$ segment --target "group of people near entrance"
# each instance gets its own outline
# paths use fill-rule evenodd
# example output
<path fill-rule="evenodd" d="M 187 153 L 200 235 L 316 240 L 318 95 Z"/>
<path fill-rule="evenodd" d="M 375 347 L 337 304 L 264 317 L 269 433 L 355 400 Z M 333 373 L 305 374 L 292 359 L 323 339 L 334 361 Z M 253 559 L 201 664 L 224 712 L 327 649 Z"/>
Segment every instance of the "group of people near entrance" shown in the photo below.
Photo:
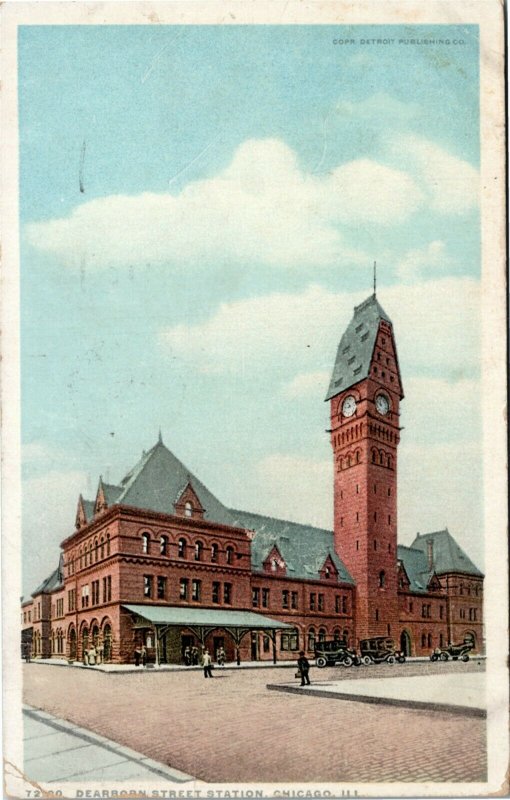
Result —
<path fill-rule="evenodd" d="M 83 662 L 85 666 L 92 666 L 99 665 L 103 663 L 104 647 L 100 641 L 97 646 L 93 645 L 89 647 L 85 647 L 83 653 Z"/>
<path fill-rule="evenodd" d="M 209 653 L 210 652 L 203 647 L 201 657 L 198 646 L 187 646 L 184 651 L 183 658 L 186 666 L 196 666 L 200 663 L 205 667 L 204 660 L 205 654 L 207 654 L 212 664 L 212 659 Z M 219 666 L 225 665 L 226 655 L 224 648 L 221 646 L 216 650 L 216 660 Z"/>

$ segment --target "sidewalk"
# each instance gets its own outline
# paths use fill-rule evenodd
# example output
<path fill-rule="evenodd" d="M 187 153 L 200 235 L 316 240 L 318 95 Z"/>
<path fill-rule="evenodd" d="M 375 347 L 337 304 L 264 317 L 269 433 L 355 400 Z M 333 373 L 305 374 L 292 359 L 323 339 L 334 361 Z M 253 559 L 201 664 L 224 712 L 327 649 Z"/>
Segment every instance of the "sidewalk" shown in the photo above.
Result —
<path fill-rule="evenodd" d="M 440 711 L 474 717 L 486 717 L 487 713 L 485 672 L 464 672 L 460 672 L 419 676 L 407 676 L 372 678 L 361 678 L 354 680 L 330 681 L 314 681 L 313 685 L 302 687 L 296 683 L 288 684 L 267 684 L 267 689 L 277 691 L 312 695 L 334 699 L 358 702 L 380 704 L 433 711 Z"/>
<path fill-rule="evenodd" d="M 190 666 L 179 664 L 161 664 L 157 666 L 153 664 L 146 667 L 141 666 L 137 667 L 133 664 L 117 664 L 107 663 L 91 666 L 85 666 L 80 660 L 70 663 L 65 659 L 32 659 L 31 664 L 57 666 L 72 668 L 86 669 L 92 671 L 108 673 L 135 673 L 171 671 L 190 671 L 203 669 L 200 665 Z M 218 671 L 228 670 L 290 668 L 296 670 L 296 659 L 288 661 L 280 661 L 275 664 L 271 661 L 244 662 L 239 665 L 230 661 L 222 667 L 214 664 L 214 669 Z M 409 657 L 405 663 L 430 663 L 430 659 L 426 657 Z M 476 659 L 485 660 L 486 656 L 476 656 Z M 314 660 L 310 660 L 310 664 L 314 665 Z"/>
<path fill-rule="evenodd" d="M 46 712 L 24 705 L 23 710 L 24 740 L 24 770 L 27 780 L 52 784 L 62 781 L 95 781 L 139 779 L 153 782 L 161 778 L 178 785 L 195 779 L 191 776 L 153 760 L 137 752 L 67 721 L 54 717 Z"/>

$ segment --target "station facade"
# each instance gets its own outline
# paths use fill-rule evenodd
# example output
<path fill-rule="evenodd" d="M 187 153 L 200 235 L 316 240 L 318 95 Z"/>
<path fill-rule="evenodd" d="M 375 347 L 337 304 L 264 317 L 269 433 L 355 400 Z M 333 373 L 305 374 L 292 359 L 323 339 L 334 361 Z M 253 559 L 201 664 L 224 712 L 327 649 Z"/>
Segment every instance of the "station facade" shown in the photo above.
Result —
<path fill-rule="evenodd" d="M 330 407 L 330 434 L 334 460 L 334 531 L 228 508 L 159 439 L 118 484 L 99 483 L 94 501 L 79 497 L 74 532 L 62 542 L 58 567 L 21 606 L 22 637 L 35 657 L 80 660 L 92 643 L 105 661 L 131 663 L 135 649 L 145 646 L 149 661 L 181 663 L 186 649 L 207 647 L 214 657 L 222 647 L 228 660 L 293 660 L 300 649 L 312 657 L 317 640 L 344 639 L 355 649 L 362 638 L 389 636 L 409 655 L 427 655 L 435 648 L 470 637 L 477 652 L 483 651 L 483 575 L 446 529 L 416 536 L 410 547 L 397 544 L 398 445 L 400 440 L 399 407 L 404 396 L 392 324 L 374 295 L 358 306 L 340 342 L 327 397 Z"/>

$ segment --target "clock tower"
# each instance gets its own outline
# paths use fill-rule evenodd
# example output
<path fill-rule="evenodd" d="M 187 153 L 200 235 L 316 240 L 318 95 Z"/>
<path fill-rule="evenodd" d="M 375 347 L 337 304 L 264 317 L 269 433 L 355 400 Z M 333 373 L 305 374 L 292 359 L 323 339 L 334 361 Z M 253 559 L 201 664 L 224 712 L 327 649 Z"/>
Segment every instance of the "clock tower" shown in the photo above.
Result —
<path fill-rule="evenodd" d="M 334 457 L 334 533 L 335 549 L 356 582 L 356 639 L 374 636 L 397 637 L 398 619 L 397 572 L 397 452 L 400 435 L 399 406 L 403 393 L 392 323 L 378 302 L 375 293 L 354 309 L 354 315 L 341 339 L 326 400 L 330 402 L 331 424 L 331 441 Z"/>

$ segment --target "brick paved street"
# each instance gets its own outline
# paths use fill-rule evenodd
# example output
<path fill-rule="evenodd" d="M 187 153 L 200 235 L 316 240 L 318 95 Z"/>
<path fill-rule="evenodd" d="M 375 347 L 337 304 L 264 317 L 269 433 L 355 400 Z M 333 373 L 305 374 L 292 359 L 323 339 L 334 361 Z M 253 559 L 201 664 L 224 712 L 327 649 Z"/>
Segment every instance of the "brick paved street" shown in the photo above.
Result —
<path fill-rule="evenodd" d="M 24 702 L 78 724 L 173 767 L 211 782 L 276 781 L 367 782 L 486 781 L 485 721 L 437 712 L 421 711 L 267 691 L 266 683 L 287 683 L 294 672 L 280 669 L 215 671 L 215 679 L 205 681 L 200 671 L 127 674 L 107 674 L 69 668 L 24 664 Z M 468 664 L 411 664 L 350 669 L 312 669 L 312 680 L 321 681 L 375 677 L 477 671 L 482 668 L 472 661 Z"/>

